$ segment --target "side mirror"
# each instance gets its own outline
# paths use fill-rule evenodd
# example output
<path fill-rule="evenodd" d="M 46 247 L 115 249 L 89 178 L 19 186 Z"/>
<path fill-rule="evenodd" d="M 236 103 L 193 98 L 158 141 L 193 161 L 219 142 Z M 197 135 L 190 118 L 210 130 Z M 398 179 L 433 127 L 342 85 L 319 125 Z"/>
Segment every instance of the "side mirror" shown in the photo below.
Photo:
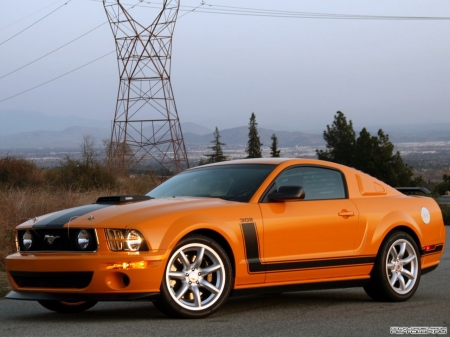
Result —
<path fill-rule="evenodd" d="M 270 193 L 267 197 L 272 201 L 282 202 L 287 201 L 299 201 L 304 199 L 305 197 L 305 192 L 302 186 L 290 186 L 286 185 L 288 186 L 280 186 L 278 190 L 278 191 Z"/>

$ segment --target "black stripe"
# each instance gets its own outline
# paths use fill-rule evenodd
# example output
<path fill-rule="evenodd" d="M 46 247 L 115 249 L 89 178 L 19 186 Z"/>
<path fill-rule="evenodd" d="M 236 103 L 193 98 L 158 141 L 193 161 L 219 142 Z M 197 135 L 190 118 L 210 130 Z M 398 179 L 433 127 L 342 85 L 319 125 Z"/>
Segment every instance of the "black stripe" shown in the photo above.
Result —
<path fill-rule="evenodd" d="M 247 259 L 249 266 L 249 272 L 264 272 L 265 268 L 260 259 L 258 239 L 256 231 L 256 227 L 254 223 L 242 223 L 241 226 L 243 233 L 245 244 L 246 259 Z"/>
<path fill-rule="evenodd" d="M 72 220 L 89 213 L 106 207 L 113 206 L 110 204 L 92 204 L 59 211 L 39 221 L 33 225 L 33 229 L 48 228 L 60 228 Z"/>
<path fill-rule="evenodd" d="M 285 285 L 269 286 L 261 286 L 257 288 L 253 288 L 237 289 L 233 290 L 231 296 L 235 297 L 242 296 L 246 296 L 260 294 L 275 294 L 283 292 L 290 292 L 305 291 L 316 290 L 349 288 L 358 287 L 363 287 L 369 283 L 369 276 L 368 278 L 362 279 L 339 281 L 316 282 L 312 283 L 290 284 Z"/>
<path fill-rule="evenodd" d="M 286 271 L 304 269 L 311 269 L 333 267 L 337 267 L 366 264 L 373 264 L 377 256 L 348 257 L 324 260 L 293 261 L 289 262 L 262 263 L 260 258 L 256 227 L 254 223 L 242 223 L 241 226 L 244 238 L 246 258 L 249 266 L 249 273 L 282 271 Z"/>
<path fill-rule="evenodd" d="M 427 255 L 437 253 L 442 251 L 443 249 L 443 244 L 439 244 L 441 245 L 436 245 L 436 248 L 435 249 L 430 251 L 426 251 L 422 249 L 422 255 Z"/>

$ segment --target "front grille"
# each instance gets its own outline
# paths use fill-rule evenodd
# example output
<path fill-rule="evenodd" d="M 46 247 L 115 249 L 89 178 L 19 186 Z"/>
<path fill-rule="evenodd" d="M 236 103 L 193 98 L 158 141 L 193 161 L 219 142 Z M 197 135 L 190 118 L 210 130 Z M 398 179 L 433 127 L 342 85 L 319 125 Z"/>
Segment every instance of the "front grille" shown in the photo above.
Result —
<path fill-rule="evenodd" d="M 10 271 L 11 276 L 19 287 L 38 288 L 76 288 L 80 289 L 88 286 L 92 280 L 93 272 L 26 272 Z"/>
<path fill-rule="evenodd" d="M 94 229 L 63 229 L 40 229 L 18 230 L 17 237 L 20 251 L 23 252 L 80 252 L 93 252 L 97 250 L 98 246 L 96 232 Z M 90 242 L 86 247 L 80 246 L 78 242 L 78 236 L 81 230 L 88 231 L 90 238 Z M 29 245 L 30 241 L 30 235 L 31 237 L 31 245 Z M 24 234 L 26 239 L 24 244 Z"/>

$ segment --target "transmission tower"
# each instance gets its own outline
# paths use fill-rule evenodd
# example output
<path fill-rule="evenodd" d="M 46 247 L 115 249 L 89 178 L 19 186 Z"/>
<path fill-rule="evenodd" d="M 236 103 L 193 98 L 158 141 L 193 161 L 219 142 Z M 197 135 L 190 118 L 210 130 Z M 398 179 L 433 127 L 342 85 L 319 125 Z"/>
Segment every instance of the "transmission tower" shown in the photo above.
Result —
<path fill-rule="evenodd" d="M 172 39 L 179 8 L 179 0 L 164 0 L 162 8 L 156 9 L 156 17 L 150 25 L 143 25 L 136 20 L 136 16 L 140 15 L 143 22 L 152 13 L 134 6 L 127 9 L 118 1 L 102 0 L 115 40 L 120 79 L 114 121 L 111 138 L 110 157 L 124 165 L 130 160 L 136 163 L 158 163 L 168 170 L 179 172 L 184 168 L 189 167 L 185 146 L 170 80 Z M 128 12 L 133 9 L 134 18 Z"/>

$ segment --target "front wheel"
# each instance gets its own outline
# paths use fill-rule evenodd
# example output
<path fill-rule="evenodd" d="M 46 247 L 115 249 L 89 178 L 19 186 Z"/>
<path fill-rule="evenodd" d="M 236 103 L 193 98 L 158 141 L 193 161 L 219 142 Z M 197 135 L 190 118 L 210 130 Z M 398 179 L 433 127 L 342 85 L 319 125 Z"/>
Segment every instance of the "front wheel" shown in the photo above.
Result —
<path fill-rule="evenodd" d="M 167 264 L 161 286 L 161 297 L 154 303 L 156 307 L 169 316 L 183 318 L 198 318 L 205 317 L 213 313 L 222 305 L 229 295 L 233 283 L 232 268 L 228 256 L 220 245 L 210 238 L 199 235 L 191 235 L 181 240 L 174 249 Z"/>
<path fill-rule="evenodd" d="M 98 301 L 60 301 L 44 300 L 42 301 L 38 301 L 38 303 L 47 309 L 57 312 L 62 313 L 78 313 L 87 310 L 95 305 Z"/>
<path fill-rule="evenodd" d="M 412 297 L 416 290 L 419 284 L 421 274 L 420 253 L 416 243 L 407 233 L 396 231 L 387 237 L 381 246 L 369 283 L 364 289 L 369 296 L 375 300 L 396 302 L 405 301 Z"/>

